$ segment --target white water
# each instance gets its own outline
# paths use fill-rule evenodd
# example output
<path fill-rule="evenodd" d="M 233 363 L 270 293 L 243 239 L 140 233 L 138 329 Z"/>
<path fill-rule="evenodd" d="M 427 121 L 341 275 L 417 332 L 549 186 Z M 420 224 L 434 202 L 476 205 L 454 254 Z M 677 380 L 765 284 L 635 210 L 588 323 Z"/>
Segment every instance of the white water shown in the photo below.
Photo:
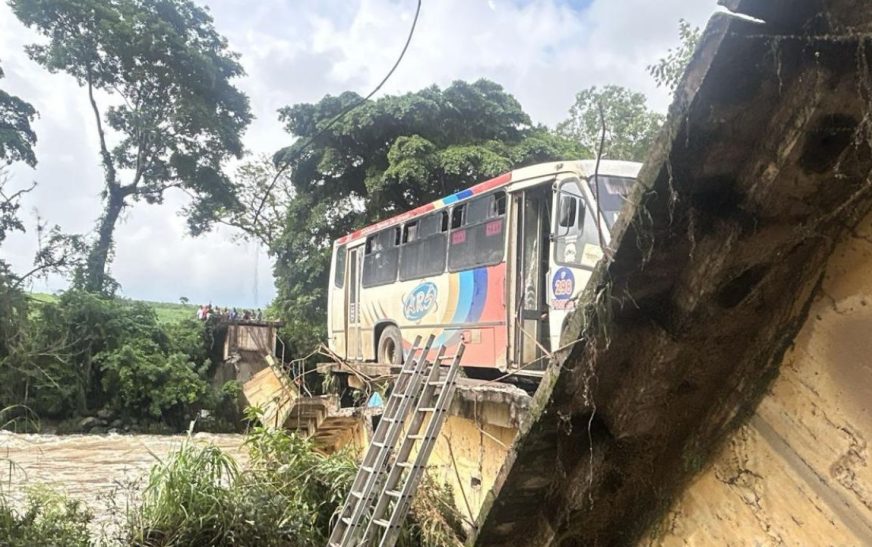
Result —
<path fill-rule="evenodd" d="M 0 431 L 0 486 L 15 506 L 21 506 L 27 486 L 47 485 L 83 501 L 95 514 L 96 525 L 106 520 L 106 498 L 118 489 L 130 494 L 130 484 L 138 482 L 141 489 L 150 469 L 157 461 L 178 448 L 186 437 L 182 435 L 172 436 L 148 435 L 69 435 L 17 434 Z M 246 459 L 241 445 L 244 436 L 234 434 L 207 434 L 199 433 L 192 436 L 195 443 L 213 443 L 242 462 Z"/>

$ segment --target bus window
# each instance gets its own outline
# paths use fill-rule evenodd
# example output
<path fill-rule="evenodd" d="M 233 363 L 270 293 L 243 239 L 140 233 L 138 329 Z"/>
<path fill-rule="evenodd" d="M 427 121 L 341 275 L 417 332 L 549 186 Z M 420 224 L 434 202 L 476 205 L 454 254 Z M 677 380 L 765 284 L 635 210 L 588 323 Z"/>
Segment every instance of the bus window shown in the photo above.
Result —
<path fill-rule="evenodd" d="M 402 241 L 404 244 L 417 240 L 418 221 L 414 221 L 405 224 L 403 233 L 403 237 Z"/>
<path fill-rule="evenodd" d="M 561 265 L 576 267 L 583 265 L 584 249 L 585 245 L 590 244 L 598 245 L 598 235 L 596 217 L 590 210 L 582 196 L 576 179 L 569 179 L 561 184 L 558 197 L 558 210 L 556 228 L 555 262 Z"/>
<path fill-rule="evenodd" d="M 401 249 L 399 272 L 399 277 L 402 281 L 436 275 L 443 273 L 445 268 L 446 254 L 446 236 L 448 215 L 447 211 L 442 211 L 408 224 L 414 224 L 417 239 L 410 239 L 405 241 Z"/>
<path fill-rule="evenodd" d="M 456 206 L 452 209 L 451 224 L 452 229 L 460 228 L 464 223 L 465 215 L 467 204 L 463 204 Z"/>
<path fill-rule="evenodd" d="M 346 255 L 346 246 L 344 245 L 338 247 L 336 253 L 334 279 L 334 283 L 337 288 L 342 288 L 344 283 L 344 279 Z"/>
<path fill-rule="evenodd" d="M 455 221 L 457 217 L 453 214 L 448 257 L 449 269 L 455 271 L 496 264 L 502 261 L 504 253 L 506 197 L 505 192 L 496 192 L 472 200 L 464 206 L 455 207 L 454 214 L 461 207 L 467 208 L 459 225 Z"/>
<path fill-rule="evenodd" d="M 396 226 L 382 231 L 367 237 L 365 248 L 361 284 L 366 288 L 396 282 L 399 257 L 399 247 L 400 227 Z"/>
<path fill-rule="evenodd" d="M 608 226 L 611 230 L 619 214 L 627 197 L 636 181 L 632 178 L 603 175 L 596 176 L 597 185 L 593 176 L 588 179 L 588 184 L 594 198 L 600 200 L 600 208 Z"/>

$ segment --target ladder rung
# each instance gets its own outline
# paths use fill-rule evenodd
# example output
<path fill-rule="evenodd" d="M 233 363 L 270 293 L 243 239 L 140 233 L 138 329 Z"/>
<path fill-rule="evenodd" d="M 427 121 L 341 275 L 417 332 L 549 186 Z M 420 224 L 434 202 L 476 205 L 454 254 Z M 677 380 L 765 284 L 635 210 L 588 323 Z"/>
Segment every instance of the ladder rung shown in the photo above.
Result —
<path fill-rule="evenodd" d="M 395 490 L 388 490 L 384 493 L 388 496 L 396 498 L 400 498 L 402 494 L 402 492 Z"/>
<path fill-rule="evenodd" d="M 362 499 L 363 495 L 363 493 L 358 491 L 351 490 L 350 493 L 351 495 L 360 499 Z"/>
<path fill-rule="evenodd" d="M 343 517 L 342 516 L 341 521 L 347 525 L 350 525 L 352 522 L 352 518 L 350 517 Z"/>
<path fill-rule="evenodd" d="M 374 471 L 374 467 L 372 466 L 361 466 L 361 470 L 362 469 L 368 473 L 372 473 Z"/>
<path fill-rule="evenodd" d="M 417 440 L 421 440 L 426 438 L 426 435 L 422 434 L 412 434 L 407 436 L 410 439 Z"/>
<path fill-rule="evenodd" d="M 389 528 L 390 526 L 390 522 L 386 520 L 382 519 L 375 519 L 374 518 L 373 523 L 381 527 L 385 528 Z"/>
<path fill-rule="evenodd" d="M 414 468 L 414 463 L 412 462 L 398 462 L 395 464 L 399 467 L 404 468 Z"/>
<path fill-rule="evenodd" d="M 435 412 L 439 410 L 438 408 L 434 407 L 423 407 L 418 409 L 420 410 L 418 411 L 425 412 Z"/>

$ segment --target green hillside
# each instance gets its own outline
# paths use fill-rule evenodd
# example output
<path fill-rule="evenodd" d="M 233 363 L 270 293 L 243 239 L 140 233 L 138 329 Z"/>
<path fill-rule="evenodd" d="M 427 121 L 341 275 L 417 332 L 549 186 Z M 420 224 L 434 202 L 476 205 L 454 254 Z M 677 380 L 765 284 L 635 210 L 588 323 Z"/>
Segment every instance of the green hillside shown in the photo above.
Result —
<path fill-rule="evenodd" d="M 173 323 L 189 318 L 194 318 L 197 310 L 197 306 L 192 304 L 186 304 L 166 302 L 141 301 L 129 299 L 132 302 L 141 302 L 149 306 L 154 309 L 159 322 L 166 324 Z M 30 298 L 37 302 L 53 302 L 57 301 L 57 296 L 49 293 L 30 293 Z"/>

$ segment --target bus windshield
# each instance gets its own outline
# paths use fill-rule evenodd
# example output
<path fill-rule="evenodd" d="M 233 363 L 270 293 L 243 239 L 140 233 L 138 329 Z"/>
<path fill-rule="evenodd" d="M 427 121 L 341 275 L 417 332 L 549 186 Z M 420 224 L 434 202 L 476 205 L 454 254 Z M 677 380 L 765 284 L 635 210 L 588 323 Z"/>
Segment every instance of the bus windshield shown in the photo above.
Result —
<path fill-rule="evenodd" d="M 612 228 L 635 181 L 633 178 L 604 175 L 599 175 L 596 177 L 589 177 L 588 184 L 595 199 L 598 198 L 601 210 L 609 228 Z M 599 196 L 597 193 L 597 186 L 599 186 Z M 599 181 L 596 185 L 594 180 Z"/>

